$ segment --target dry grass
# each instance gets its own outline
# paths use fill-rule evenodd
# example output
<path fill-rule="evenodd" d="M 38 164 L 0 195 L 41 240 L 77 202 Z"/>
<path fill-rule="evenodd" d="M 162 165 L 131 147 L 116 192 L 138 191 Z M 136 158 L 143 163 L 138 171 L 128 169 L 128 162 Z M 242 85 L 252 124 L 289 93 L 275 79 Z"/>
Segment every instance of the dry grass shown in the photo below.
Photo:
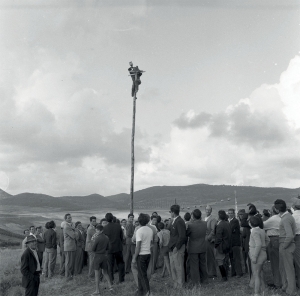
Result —
<path fill-rule="evenodd" d="M 188 286 L 184 289 L 173 290 L 172 286 L 172 282 L 169 277 L 165 278 L 160 277 L 161 269 L 151 279 L 150 285 L 153 295 L 160 296 L 185 296 L 208 295 L 213 296 L 226 295 L 230 296 L 247 295 L 253 294 L 253 290 L 248 287 L 248 276 L 246 275 L 240 279 L 230 278 L 228 282 L 222 282 L 220 278 L 210 279 L 208 285 L 198 288 L 193 288 Z M 95 290 L 94 283 L 87 279 L 87 267 L 85 267 L 82 275 L 76 276 L 73 281 L 66 282 L 65 278 L 61 277 L 57 275 L 50 279 L 41 276 L 41 281 L 39 295 L 46 296 L 86 296 L 91 294 Z M 0 294 L 4 296 L 18 296 L 24 295 L 24 290 L 21 286 L 20 259 L 21 255 L 21 250 L 17 249 L 6 249 L 0 251 L 0 256 L 1 268 L 0 277 L 1 287 Z M 135 285 L 131 274 L 127 275 L 124 283 L 115 286 L 115 296 L 121 296 L 133 295 L 137 288 Z M 112 295 L 107 289 L 107 283 L 101 282 L 101 295 Z M 266 278 L 268 282 L 272 281 L 270 274 L 270 264 L 266 262 L 265 269 Z M 285 294 L 268 290 L 265 296 L 279 296 Z M 57 274 L 59 267 L 59 255 L 56 270 Z"/>

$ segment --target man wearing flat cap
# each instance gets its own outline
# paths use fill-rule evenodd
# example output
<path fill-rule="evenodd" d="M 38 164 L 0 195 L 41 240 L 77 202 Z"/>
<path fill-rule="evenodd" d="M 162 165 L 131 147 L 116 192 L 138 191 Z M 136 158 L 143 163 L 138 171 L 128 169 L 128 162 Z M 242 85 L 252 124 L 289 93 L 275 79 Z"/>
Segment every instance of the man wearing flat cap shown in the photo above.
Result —
<path fill-rule="evenodd" d="M 21 260 L 21 265 L 22 281 L 22 285 L 25 289 L 25 296 L 37 296 L 39 288 L 41 267 L 36 249 L 37 247 L 37 239 L 32 235 L 28 235 L 26 243 L 27 247 L 22 255 Z"/>
<path fill-rule="evenodd" d="M 300 286 L 300 200 L 299 198 L 295 198 L 293 202 L 293 206 L 292 206 L 294 210 L 293 216 L 295 220 L 296 226 L 295 245 L 294 261 L 295 265 L 295 271 L 297 279 L 297 284 L 299 288 Z"/>

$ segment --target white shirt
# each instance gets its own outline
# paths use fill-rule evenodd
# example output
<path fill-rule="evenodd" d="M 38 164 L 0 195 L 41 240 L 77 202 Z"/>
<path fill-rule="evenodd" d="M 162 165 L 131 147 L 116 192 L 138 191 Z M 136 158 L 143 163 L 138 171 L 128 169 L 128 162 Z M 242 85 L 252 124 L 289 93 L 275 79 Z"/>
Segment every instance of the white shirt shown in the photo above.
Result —
<path fill-rule="evenodd" d="M 150 248 L 152 239 L 153 237 L 153 232 L 151 228 L 147 226 L 143 226 L 137 230 L 136 235 L 136 242 L 141 242 L 141 245 L 139 255 L 146 255 L 151 254 Z"/>
<path fill-rule="evenodd" d="M 295 210 L 292 216 L 294 217 L 296 225 L 296 233 L 294 233 L 299 235 L 300 233 L 300 210 Z"/>
<path fill-rule="evenodd" d="M 173 219 L 172 224 L 173 225 L 175 221 L 179 216 L 177 216 Z"/>
<path fill-rule="evenodd" d="M 212 215 L 208 215 L 210 216 L 205 217 L 205 221 L 207 221 L 210 217 Z"/>

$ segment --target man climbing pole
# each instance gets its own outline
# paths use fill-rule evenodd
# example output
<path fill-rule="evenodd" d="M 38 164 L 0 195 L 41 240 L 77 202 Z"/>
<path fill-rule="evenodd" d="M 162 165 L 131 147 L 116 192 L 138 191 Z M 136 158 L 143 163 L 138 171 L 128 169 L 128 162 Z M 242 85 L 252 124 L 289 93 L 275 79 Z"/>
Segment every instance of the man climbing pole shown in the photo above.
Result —
<path fill-rule="evenodd" d="M 138 66 L 134 67 L 132 62 L 129 62 L 130 68 L 128 68 L 128 70 L 129 72 L 133 82 L 132 87 L 132 93 L 131 91 L 132 98 L 138 92 L 139 86 L 141 83 L 140 77 L 142 76 L 143 71 L 138 68 Z"/>

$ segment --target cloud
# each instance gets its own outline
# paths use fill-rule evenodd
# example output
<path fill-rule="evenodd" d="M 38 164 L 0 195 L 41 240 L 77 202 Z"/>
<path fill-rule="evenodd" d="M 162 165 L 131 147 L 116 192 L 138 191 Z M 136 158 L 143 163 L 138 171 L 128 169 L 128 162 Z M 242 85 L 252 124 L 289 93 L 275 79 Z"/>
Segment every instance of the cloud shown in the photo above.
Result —
<path fill-rule="evenodd" d="M 296 56 L 290 63 L 287 69 L 281 76 L 278 84 L 270 85 L 265 84 L 254 90 L 248 98 L 240 100 L 237 104 L 229 106 L 221 112 L 212 114 L 203 112 L 197 113 L 192 110 L 180 115 L 173 123 L 170 135 L 170 140 L 152 149 L 150 164 L 146 163 L 140 165 L 144 184 L 181 185 L 196 183 L 248 185 L 259 186 L 280 186 L 299 187 L 300 173 L 300 157 L 299 152 L 300 140 L 299 117 L 296 111 L 300 110 L 299 106 L 300 90 L 298 86 L 300 82 L 300 57 Z"/>

